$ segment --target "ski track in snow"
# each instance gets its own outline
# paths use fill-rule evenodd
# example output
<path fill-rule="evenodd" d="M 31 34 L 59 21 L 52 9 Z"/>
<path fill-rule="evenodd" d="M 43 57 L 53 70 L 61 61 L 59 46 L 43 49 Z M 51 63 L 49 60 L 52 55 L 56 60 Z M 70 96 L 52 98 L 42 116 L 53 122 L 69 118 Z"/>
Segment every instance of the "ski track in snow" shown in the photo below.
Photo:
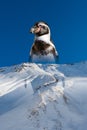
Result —
<path fill-rule="evenodd" d="M 51 65 L 33 64 L 25 63 L 20 65 L 9 67 L 0 68 L 0 129 L 3 130 L 86 130 L 87 126 L 87 100 L 86 102 L 87 96 L 87 62 L 83 62 L 81 63 L 72 64 L 67 65 L 63 65 L 49 64 Z"/>

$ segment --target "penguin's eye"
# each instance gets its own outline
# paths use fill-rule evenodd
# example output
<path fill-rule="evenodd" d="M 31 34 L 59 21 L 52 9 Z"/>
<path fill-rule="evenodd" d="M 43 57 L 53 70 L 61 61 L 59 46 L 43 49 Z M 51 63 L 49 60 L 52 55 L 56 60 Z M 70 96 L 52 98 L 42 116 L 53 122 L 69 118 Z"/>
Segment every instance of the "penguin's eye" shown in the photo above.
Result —
<path fill-rule="evenodd" d="M 45 26 L 39 25 L 39 27 L 43 28 L 44 30 L 45 28 Z"/>
<path fill-rule="evenodd" d="M 45 26 L 42 26 L 43 29 L 45 29 Z"/>
<path fill-rule="evenodd" d="M 42 25 L 38 25 L 38 27 L 42 27 Z"/>

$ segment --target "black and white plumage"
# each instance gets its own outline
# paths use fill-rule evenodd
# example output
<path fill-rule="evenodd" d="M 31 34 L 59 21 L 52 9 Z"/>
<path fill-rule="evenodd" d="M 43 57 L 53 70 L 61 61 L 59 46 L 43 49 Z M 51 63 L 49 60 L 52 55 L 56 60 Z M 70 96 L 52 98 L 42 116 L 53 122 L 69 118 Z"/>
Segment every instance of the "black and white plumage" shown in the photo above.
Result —
<path fill-rule="evenodd" d="M 50 28 L 49 27 L 45 22 L 38 22 L 31 28 L 30 32 L 35 34 L 35 37 L 34 42 L 31 48 L 30 55 L 31 62 L 42 63 L 55 63 L 57 58 L 58 58 L 58 54 L 54 45 L 51 40 Z"/>

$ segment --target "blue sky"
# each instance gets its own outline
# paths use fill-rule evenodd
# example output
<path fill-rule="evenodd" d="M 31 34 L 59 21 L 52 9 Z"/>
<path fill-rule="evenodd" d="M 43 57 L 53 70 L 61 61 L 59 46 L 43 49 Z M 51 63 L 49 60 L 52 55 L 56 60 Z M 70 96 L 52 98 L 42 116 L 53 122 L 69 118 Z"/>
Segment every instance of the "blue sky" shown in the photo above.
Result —
<path fill-rule="evenodd" d="M 87 1 L 85 0 L 57 0 L 53 1 L 49 0 L 31 0 L 33 1 L 25 0 L 1 0 L 0 3 L 0 66 L 8 66 L 16 64 L 19 64 L 23 62 L 27 62 L 31 45 L 32 45 L 34 36 L 33 35 L 29 33 L 29 30 L 34 23 L 42 20 L 48 23 L 51 29 L 52 39 L 54 42 L 60 57 L 59 63 L 70 63 L 82 61 L 87 60 Z"/>

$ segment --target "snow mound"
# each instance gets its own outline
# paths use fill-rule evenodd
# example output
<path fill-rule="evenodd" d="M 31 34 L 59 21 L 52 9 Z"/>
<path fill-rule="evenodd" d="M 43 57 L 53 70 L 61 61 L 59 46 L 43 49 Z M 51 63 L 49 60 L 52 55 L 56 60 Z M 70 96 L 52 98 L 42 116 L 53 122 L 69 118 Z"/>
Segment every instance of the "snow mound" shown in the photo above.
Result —
<path fill-rule="evenodd" d="M 69 65 L 60 65 L 52 64 L 48 65 L 36 64 L 24 63 L 20 65 L 16 65 L 11 67 L 8 67 L 0 68 L 0 128 L 3 130 L 86 130 L 87 126 L 87 111 L 86 113 L 87 107 L 87 75 L 87 62 L 82 62 L 84 63 L 80 63 Z"/>
<path fill-rule="evenodd" d="M 4 95 L 6 92 L 6 94 L 10 92 L 19 87 L 21 87 L 21 85 L 24 85 L 26 87 L 29 82 L 30 82 L 33 87 L 32 88 L 34 91 L 35 92 L 38 88 L 47 84 L 50 84 L 56 82 L 56 78 L 53 76 L 48 72 L 46 72 L 39 67 L 39 66 L 35 64 L 31 64 L 25 63 L 23 64 L 11 67 L 5 68 L 1 68 L 0 71 L 0 96 Z"/>

